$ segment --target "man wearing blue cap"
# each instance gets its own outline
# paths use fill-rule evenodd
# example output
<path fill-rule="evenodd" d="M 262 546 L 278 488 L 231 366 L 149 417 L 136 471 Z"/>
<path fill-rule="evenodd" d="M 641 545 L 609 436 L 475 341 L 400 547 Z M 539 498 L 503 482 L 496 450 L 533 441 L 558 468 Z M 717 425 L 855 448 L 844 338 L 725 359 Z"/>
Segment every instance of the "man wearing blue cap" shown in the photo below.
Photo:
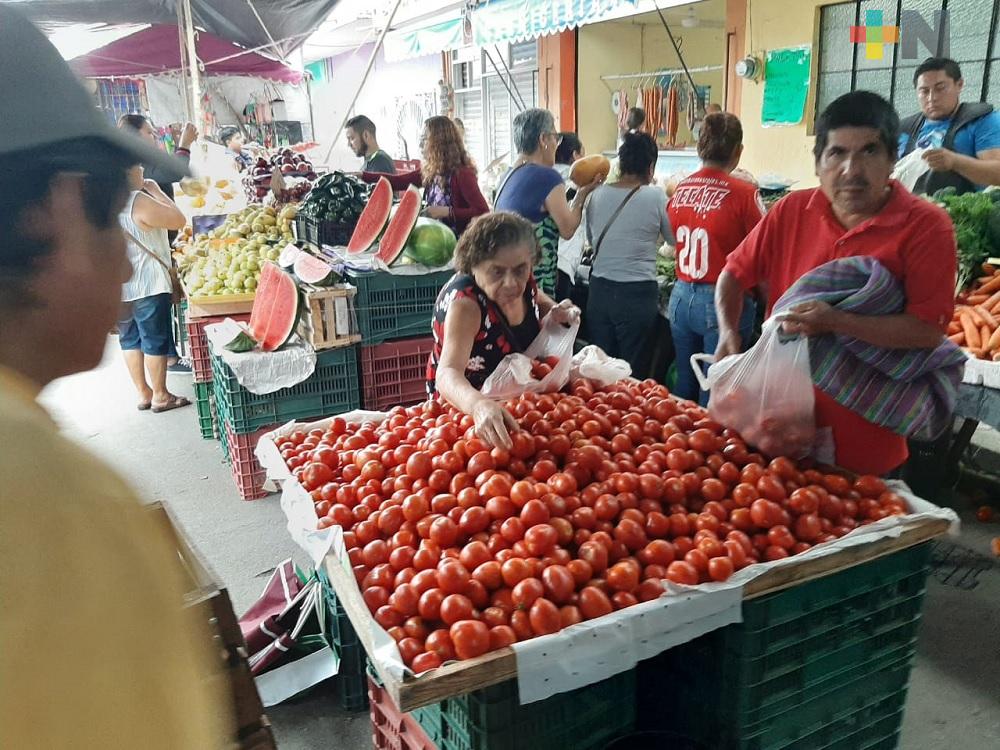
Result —
<path fill-rule="evenodd" d="M 0 5 L 0 114 L 5 136 L 0 141 L 0 447 L 0 748 L 213 748 L 225 746 L 225 735 L 232 730 L 231 710 L 210 688 L 210 637 L 182 606 L 183 590 L 178 567 L 165 537 L 124 480 L 78 446 L 65 439 L 35 399 L 42 388 L 56 378 L 93 368 L 101 359 L 108 330 L 118 317 L 121 286 L 132 273 L 118 217 L 127 196 L 126 168 L 141 161 L 177 178 L 180 164 L 129 133 L 110 128 L 56 50 L 35 27 L 4 5 Z"/>

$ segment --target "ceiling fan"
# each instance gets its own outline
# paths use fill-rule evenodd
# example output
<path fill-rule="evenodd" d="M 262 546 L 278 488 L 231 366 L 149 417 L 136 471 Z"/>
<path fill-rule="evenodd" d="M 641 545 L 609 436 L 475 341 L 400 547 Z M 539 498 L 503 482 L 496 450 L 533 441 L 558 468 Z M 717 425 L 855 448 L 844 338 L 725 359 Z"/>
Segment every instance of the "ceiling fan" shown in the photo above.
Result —
<path fill-rule="evenodd" d="M 677 11 L 665 14 L 671 24 L 678 24 L 685 29 L 706 28 L 725 28 L 725 23 L 721 20 L 712 20 L 700 17 L 695 6 L 692 5 L 687 8 L 686 12 L 681 12 Z"/>

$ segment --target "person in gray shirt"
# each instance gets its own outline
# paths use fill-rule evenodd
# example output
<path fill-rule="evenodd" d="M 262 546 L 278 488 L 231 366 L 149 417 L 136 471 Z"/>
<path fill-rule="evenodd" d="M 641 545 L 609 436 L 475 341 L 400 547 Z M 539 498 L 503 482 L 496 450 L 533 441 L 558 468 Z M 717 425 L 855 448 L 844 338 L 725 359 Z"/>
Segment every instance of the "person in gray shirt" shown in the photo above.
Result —
<path fill-rule="evenodd" d="M 586 315 L 587 339 L 610 355 L 629 361 L 635 376 L 644 377 L 638 371 L 643 349 L 658 314 L 658 290 L 655 259 L 662 238 L 672 244 L 673 236 L 666 211 L 666 195 L 660 188 L 651 185 L 658 153 L 655 141 L 646 133 L 627 133 L 619 150 L 620 175 L 618 181 L 597 187 L 587 206 L 586 234 L 594 253 Z"/>

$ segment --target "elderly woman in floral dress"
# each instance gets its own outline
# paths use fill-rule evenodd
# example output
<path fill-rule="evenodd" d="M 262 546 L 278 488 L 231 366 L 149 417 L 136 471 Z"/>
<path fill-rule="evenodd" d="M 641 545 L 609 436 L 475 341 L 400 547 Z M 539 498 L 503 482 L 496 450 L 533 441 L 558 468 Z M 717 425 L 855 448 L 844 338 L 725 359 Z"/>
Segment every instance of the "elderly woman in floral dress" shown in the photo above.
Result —
<path fill-rule="evenodd" d="M 434 345 L 428 365 L 428 392 L 441 398 L 473 417 L 478 435 L 488 444 L 506 448 L 511 446 L 510 431 L 518 429 L 515 420 L 501 405 L 482 395 L 480 388 L 507 354 L 524 351 L 540 332 L 540 321 L 551 311 L 557 322 L 568 323 L 579 317 L 579 310 L 567 300 L 558 304 L 538 288 L 533 273 L 540 252 L 533 225 L 525 219 L 512 213 L 498 212 L 477 218 L 462 236 L 456 248 L 454 258 L 457 272 L 442 289 L 435 305 L 432 322 Z"/>

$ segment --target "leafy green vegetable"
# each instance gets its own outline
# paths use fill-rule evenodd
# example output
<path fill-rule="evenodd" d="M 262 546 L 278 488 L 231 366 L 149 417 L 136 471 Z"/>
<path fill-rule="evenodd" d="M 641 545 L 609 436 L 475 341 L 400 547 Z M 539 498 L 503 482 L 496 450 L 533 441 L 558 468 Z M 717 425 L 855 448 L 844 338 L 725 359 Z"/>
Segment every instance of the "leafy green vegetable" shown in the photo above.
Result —
<path fill-rule="evenodd" d="M 933 195 L 933 200 L 944 208 L 951 218 L 955 229 L 957 245 L 958 268 L 957 291 L 965 287 L 979 272 L 980 266 L 993 254 L 1000 241 L 1000 207 L 991 191 L 973 192 L 957 195 L 953 189 L 944 188 Z"/>

